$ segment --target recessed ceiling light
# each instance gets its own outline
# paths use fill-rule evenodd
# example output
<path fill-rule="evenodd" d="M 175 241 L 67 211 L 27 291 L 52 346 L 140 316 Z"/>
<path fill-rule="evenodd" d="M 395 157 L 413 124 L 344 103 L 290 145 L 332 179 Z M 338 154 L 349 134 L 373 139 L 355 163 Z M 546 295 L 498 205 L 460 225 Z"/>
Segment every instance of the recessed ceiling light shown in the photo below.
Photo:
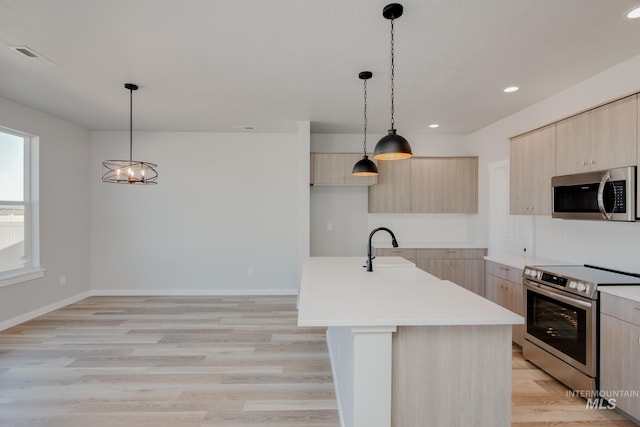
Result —
<path fill-rule="evenodd" d="M 627 12 L 626 17 L 630 19 L 640 18 L 640 6 L 637 6 Z"/>
<path fill-rule="evenodd" d="M 511 93 L 519 90 L 519 87 L 515 86 L 511 86 L 503 89 L 504 92 L 507 93 Z"/>
<path fill-rule="evenodd" d="M 433 123 L 435 124 L 430 124 L 429 127 L 432 128 L 438 128 L 439 126 L 439 124 L 437 124 Z"/>

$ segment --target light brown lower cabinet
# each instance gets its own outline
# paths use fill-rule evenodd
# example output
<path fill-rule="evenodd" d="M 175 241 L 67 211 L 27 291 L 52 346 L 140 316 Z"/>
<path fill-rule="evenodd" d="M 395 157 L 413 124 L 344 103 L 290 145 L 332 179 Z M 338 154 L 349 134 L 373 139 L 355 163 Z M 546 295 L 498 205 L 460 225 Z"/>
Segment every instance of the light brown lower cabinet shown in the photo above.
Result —
<path fill-rule="evenodd" d="M 376 256 L 399 256 L 404 258 L 417 265 L 417 254 L 416 256 L 417 250 L 414 248 L 376 248 L 375 252 Z"/>
<path fill-rule="evenodd" d="M 640 400 L 634 393 L 640 393 L 640 302 L 602 293 L 601 297 L 600 350 L 600 389 L 606 399 L 610 395 L 615 401 L 615 407 L 640 421 Z"/>
<path fill-rule="evenodd" d="M 494 262 L 486 261 L 486 298 L 495 303 L 511 311 L 524 317 L 524 292 L 522 282 L 522 270 Z M 524 325 L 512 325 L 512 341 L 521 346 L 522 346 L 524 333 Z"/>
<path fill-rule="evenodd" d="M 415 263 L 417 267 L 440 279 L 453 282 L 483 297 L 485 293 L 485 264 L 483 259 L 487 252 L 486 248 L 402 248 L 375 248 L 375 256 L 401 256 Z"/>

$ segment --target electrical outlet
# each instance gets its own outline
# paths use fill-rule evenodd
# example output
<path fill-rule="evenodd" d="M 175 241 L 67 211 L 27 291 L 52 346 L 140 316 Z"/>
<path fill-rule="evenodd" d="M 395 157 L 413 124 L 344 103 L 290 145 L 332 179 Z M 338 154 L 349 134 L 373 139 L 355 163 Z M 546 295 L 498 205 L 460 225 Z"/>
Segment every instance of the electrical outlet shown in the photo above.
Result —
<path fill-rule="evenodd" d="M 61 275 L 59 281 L 60 286 L 62 286 L 66 285 L 66 277 L 65 275 Z"/>
<path fill-rule="evenodd" d="M 252 277 L 254 274 L 254 269 L 253 267 L 249 267 L 247 271 L 248 277 Z"/>
<path fill-rule="evenodd" d="M 327 231 L 331 232 L 332 230 L 333 232 L 333 225 L 330 221 L 328 224 L 327 222 Z"/>

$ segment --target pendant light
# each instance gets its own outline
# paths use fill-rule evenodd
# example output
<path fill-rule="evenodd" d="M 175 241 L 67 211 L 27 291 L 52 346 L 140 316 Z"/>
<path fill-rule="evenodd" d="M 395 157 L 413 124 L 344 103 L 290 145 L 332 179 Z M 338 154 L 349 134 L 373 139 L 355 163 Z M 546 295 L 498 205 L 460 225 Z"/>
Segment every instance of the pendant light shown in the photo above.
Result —
<path fill-rule="evenodd" d="M 383 7 L 383 16 L 391 21 L 391 129 L 389 129 L 388 134 L 381 139 L 377 144 L 374 151 L 374 159 L 379 160 L 393 160 L 406 159 L 412 157 L 412 151 L 409 142 L 403 137 L 397 134 L 394 121 L 394 75 L 395 71 L 394 66 L 394 20 L 402 15 L 403 11 L 403 6 L 397 3 L 393 3 Z"/>
<path fill-rule="evenodd" d="M 133 125 L 132 112 L 133 108 L 132 103 L 133 91 L 138 90 L 137 84 L 127 83 L 123 86 L 130 91 L 130 141 L 129 160 L 109 160 L 102 162 L 102 181 L 107 183 L 128 184 L 156 184 L 158 175 L 156 170 L 157 164 L 146 162 L 132 160 L 132 131 Z"/>
<path fill-rule="evenodd" d="M 353 168 L 352 175 L 357 176 L 374 176 L 378 175 L 378 172 L 376 164 L 368 158 L 367 153 L 367 86 L 367 80 L 372 77 L 372 72 L 368 71 L 359 72 L 359 78 L 363 80 L 364 84 L 364 154 L 361 160 L 356 163 Z"/>

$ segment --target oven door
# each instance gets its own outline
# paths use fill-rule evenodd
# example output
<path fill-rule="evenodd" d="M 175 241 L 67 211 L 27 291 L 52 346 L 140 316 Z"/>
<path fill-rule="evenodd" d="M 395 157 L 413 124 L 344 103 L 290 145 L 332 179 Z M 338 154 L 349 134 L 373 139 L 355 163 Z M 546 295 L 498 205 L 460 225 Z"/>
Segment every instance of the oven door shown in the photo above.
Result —
<path fill-rule="evenodd" d="M 596 377 L 596 323 L 597 301 L 568 294 L 526 279 L 523 281 L 525 292 L 526 324 L 525 339 L 574 367 L 585 374 L 592 377 Z"/>

